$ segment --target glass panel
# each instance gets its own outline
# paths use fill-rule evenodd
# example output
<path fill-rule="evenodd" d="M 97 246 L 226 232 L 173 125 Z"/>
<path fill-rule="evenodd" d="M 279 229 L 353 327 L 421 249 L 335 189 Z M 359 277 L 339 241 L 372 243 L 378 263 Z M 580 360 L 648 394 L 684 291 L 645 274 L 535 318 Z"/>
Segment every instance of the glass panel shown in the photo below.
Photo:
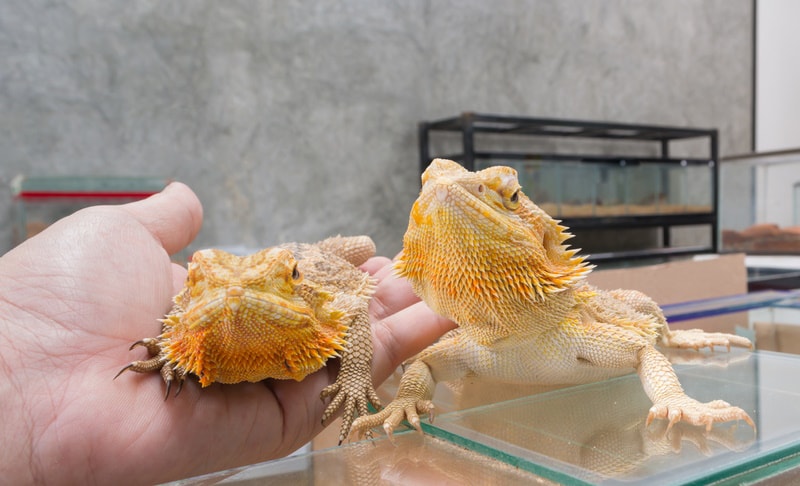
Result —
<path fill-rule="evenodd" d="M 183 481 L 179 484 L 277 484 L 330 484 L 331 477 L 344 484 L 524 484 L 557 482 L 563 484 L 697 484 L 726 479 L 745 472 L 756 479 L 794 466 L 800 449 L 800 382 L 785 377 L 800 374 L 800 356 L 758 351 L 735 350 L 731 353 L 699 354 L 693 351 L 670 353 L 670 359 L 694 364 L 676 364 L 677 373 L 688 394 L 704 402 L 721 398 L 746 410 L 757 424 L 756 430 L 743 423 L 717 424 L 709 433 L 702 428 L 678 423 L 667 433 L 665 421 L 659 420 L 644 426 L 650 404 L 636 375 L 553 391 L 439 416 L 433 426 L 425 424 L 427 436 L 408 431 L 396 434 L 394 446 L 385 437 Z"/>
<path fill-rule="evenodd" d="M 598 199 L 597 192 L 599 177 L 598 165 L 592 164 L 583 164 L 576 162 L 564 162 L 557 164 L 560 170 L 559 177 L 560 197 L 561 203 L 558 217 L 590 217 L 595 215 L 595 208 Z"/>
<path fill-rule="evenodd" d="M 701 427 L 678 424 L 667 434 L 665 421 L 656 421 L 647 428 L 645 422 L 650 404 L 636 375 L 556 391 L 440 416 L 430 430 L 433 435 L 447 438 L 465 447 L 486 446 L 496 458 L 514 457 L 518 466 L 549 478 L 562 475 L 594 484 L 626 484 L 634 481 L 649 484 L 673 484 L 720 479 L 800 451 L 800 382 L 784 378 L 800 374 L 800 357 L 775 353 L 735 350 L 731 353 L 708 355 L 701 365 L 676 365 L 677 372 L 688 394 L 702 401 L 723 399 L 746 410 L 757 424 L 757 432 L 745 424 L 718 424 L 708 433 Z M 695 352 L 671 353 L 673 359 L 682 360 L 698 356 Z"/>
<path fill-rule="evenodd" d="M 713 210 L 712 175 L 713 163 L 703 164 L 683 161 L 679 164 L 657 164 L 661 173 L 660 178 L 659 212 L 663 214 L 694 213 L 708 213 Z"/>
<path fill-rule="evenodd" d="M 793 216 L 792 221 L 795 226 L 800 225 L 800 183 L 795 183 L 793 189 Z"/>
<path fill-rule="evenodd" d="M 800 381 L 791 378 L 800 375 L 800 355 L 733 349 L 730 353 L 688 350 L 667 352 L 688 395 L 702 401 L 721 399 L 744 409 L 757 424 L 755 430 L 743 422 L 717 424 L 710 430 L 678 423 L 667 433 L 663 419 L 644 425 L 651 404 L 635 374 L 597 383 L 558 389 L 475 383 L 439 384 L 434 400 L 439 414 L 434 425 L 422 424 L 428 435 L 404 432 L 396 433 L 394 446 L 385 437 L 187 480 L 179 484 L 265 484 L 330 484 L 332 477 L 344 484 L 393 484 L 442 483 L 463 484 L 585 484 L 701 484 L 717 481 L 734 484 L 743 476 L 752 481 L 800 467 Z M 774 310 L 798 311 L 797 292 L 767 292 L 670 306 L 664 310 L 672 317 L 747 309 L 760 303 L 771 307 L 751 311 L 752 319 L 798 326 L 797 312 L 787 319 Z M 388 401 L 394 393 L 385 383 L 380 389 L 382 400 Z M 768 320 L 756 313 L 768 311 Z M 399 373 L 388 382 L 396 384 Z"/>
<path fill-rule="evenodd" d="M 627 177 L 628 211 L 630 215 L 650 215 L 659 213 L 665 196 L 662 190 L 662 167 L 658 164 L 637 164 L 629 167 L 626 173 Z"/>
<path fill-rule="evenodd" d="M 494 165 L 509 165 L 518 171 L 520 183 L 528 196 L 547 213 L 555 217 L 577 217 L 672 214 L 687 213 L 704 213 L 712 211 L 712 167 L 694 162 L 640 163 L 634 160 L 627 160 L 616 162 L 584 162 L 561 160 L 478 160 L 476 169 L 482 169 Z"/>
<path fill-rule="evenodd" d="M 597 206 L 595 211 L 597 216 L 621 216 L 627 214 L 628 210 L 627 205 L 627 187 L 626 166 L 619 164 L 597 164 L 598 175 L 597 188 Z"/>
<path fill-rule="evenodd" d="M 683 212 L 692 213 L 708 213 L 713 211 L 712 175 L 713 165 L 689 165 L 681 168 L 684 175 L 684 198 L 682 196 Z"/>
<path fill-rule="evenodd" d="M 555 484 L 481 454 L 461 448 L 448 442 L 414 432 L 395 434 L 395 445 L 383 438 L 368 442 L 361 442 L 335 448 L 212 474 L 178 482 L 173 484 L 200 484 L 204 485 L 225 484 L 281 485 L 316 484 L 322 485 L 341 484 L 367 485 L 432 484 L 487 484 L 510 485 Z"/>

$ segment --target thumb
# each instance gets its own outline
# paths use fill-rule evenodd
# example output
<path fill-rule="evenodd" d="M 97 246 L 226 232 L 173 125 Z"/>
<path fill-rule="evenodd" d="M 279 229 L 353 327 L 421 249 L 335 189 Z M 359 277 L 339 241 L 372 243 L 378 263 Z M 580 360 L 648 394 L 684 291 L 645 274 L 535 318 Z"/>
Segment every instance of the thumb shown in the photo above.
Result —
<path fill-rule="evenodd" d="M 184 184 L 179 182 L 173 182 L 160 192 L 146 199 L 119 206 L 140 222 L 161 244 L 169 254 L 174 254 L 186 247 L 195 238 L 201 227 L 203 212 L 201 203 L 192 190 Z"/>

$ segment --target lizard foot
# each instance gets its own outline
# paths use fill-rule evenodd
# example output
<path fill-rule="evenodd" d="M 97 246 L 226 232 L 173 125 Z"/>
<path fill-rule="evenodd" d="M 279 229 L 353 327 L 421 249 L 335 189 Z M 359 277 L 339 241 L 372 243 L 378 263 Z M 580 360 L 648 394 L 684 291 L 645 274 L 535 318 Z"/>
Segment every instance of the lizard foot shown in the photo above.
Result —
<path fill-rule="evenodd" d="M 393 441 L 393 431 L 400 425 L 403 420 L 407 420 L 415 429 L 421 432 L 421 424 L 420 415 L 428 414 L 431 424 L 434 419 L 434 404 L 429 400 L 421 400 L 413 398 L 397 398 L 381 411 L 375 414 L 367 416 L 361 416 L 353 423 L 352 428 L 353 433 L 358 434 L 358 439 L 362 438 L 365 434 L 369 434 L 369 430 L 382 424 L 383 428 L 392 443 Z"/>
<path fill-rule="evenodd" d="M 166 385 L 165 400 L 168 398 L 173 383 L 177 381 L 178 387 L 175 396 L 179 394 L 182 388 L 187 372 L 181 368 L 177 368 L 171 364 L 163 353 L 159 345 L 160 340 L 157 338 L 145 338 L 130 345 L 131 350 L 138 346 L 146 347 L 151 358 L 144 360 L 134 361 L 121 369 L 114 377 L 114 380 L 124 372 L 129 370 L 141 373 L 147 373 L 155 371 L 159 371 Z"/>
<path fill-rule="evenodd" d="M 320 397 L 323 401 L 332 398 L 322 417 L 322 423 L 327 422 L 343 405 L 342 423 L 338 440 L 339 446 L 347 438 L 356 415 L 363 417 L 369 415 L 368 403 L 377 410 L 381 410 L 381 403 L 373 387 L 368 372 L 363 379 L 347 381 L 340 376 L 335 383 L 322 390 Z M 366 434 L 368 438 L 372 438 L 371 431 L 367 430 Z"/>
<path fill-rule="evenodd" d="M 680 421 L 699 426 L 704 424 L 706 431 L 710 431 L 714 423 L 718 423 L 739 420 L 743 420 L 755 430 L 756 426 L 748 414 L 739 407 L 732 406 L 725 401 L 719 400 L 703 403 L 685 396 L 680 399 L 665 403 L 654 404 L 650 409 L 646 422 L 646 427 L 655 419 L 665 419 L 669 421 L 666 431 L 667 433 L 674 424 Z"/>
<path fill-rule="evenodd" d="M 726 347 L 729 352 L 732 346 L 752 349 L 752 344 L 750 340 L 742 336 L 724 333 L 710 333 L 697 329 L 691 330 L 674 330 L 670 331 L 664 335 L 663 340 L 664 346 L 672 348 L 691 349 L 698 350 L 702 348 L 708 348 L 712 349 L 716 346 Z"/>

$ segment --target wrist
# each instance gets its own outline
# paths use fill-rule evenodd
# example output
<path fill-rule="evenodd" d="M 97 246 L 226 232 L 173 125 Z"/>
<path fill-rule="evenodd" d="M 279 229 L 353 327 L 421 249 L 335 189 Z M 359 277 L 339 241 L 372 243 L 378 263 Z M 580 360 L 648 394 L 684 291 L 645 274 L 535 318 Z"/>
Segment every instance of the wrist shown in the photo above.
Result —
<path fill-rule="evenodd" d="M 17 349 L 14 345 L 12 331 L 25 325 L 7 313 L 9 303 L 0 300 L 0 437 L 3 437 L 3 445 L 0 449 L 0 476 L 10 484 L 24 484 L 36 482 L 33 469 L 36 462 L 32 453 L 32 435 L 33 421 L 29 407 L 25 402 L 25 394 L 20 380 L 24 379 L 25 373 L 21 368 L 25 358 L 18 356 Z"/>

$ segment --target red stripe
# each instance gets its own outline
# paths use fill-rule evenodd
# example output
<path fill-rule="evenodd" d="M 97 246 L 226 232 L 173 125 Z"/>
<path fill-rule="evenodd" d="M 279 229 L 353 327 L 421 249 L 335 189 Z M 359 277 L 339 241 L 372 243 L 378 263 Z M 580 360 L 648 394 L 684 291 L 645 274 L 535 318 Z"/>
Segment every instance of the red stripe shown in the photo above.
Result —
<path fill-rule="evenodd" d="M 138 192 L 105 192 L 99 191 L 91 192 L 69 191 L 22 191 L 14 197 L 25 199 L 71 198 L 131 198 L 142 199 L 157 193 L 156 191 Z"/>

